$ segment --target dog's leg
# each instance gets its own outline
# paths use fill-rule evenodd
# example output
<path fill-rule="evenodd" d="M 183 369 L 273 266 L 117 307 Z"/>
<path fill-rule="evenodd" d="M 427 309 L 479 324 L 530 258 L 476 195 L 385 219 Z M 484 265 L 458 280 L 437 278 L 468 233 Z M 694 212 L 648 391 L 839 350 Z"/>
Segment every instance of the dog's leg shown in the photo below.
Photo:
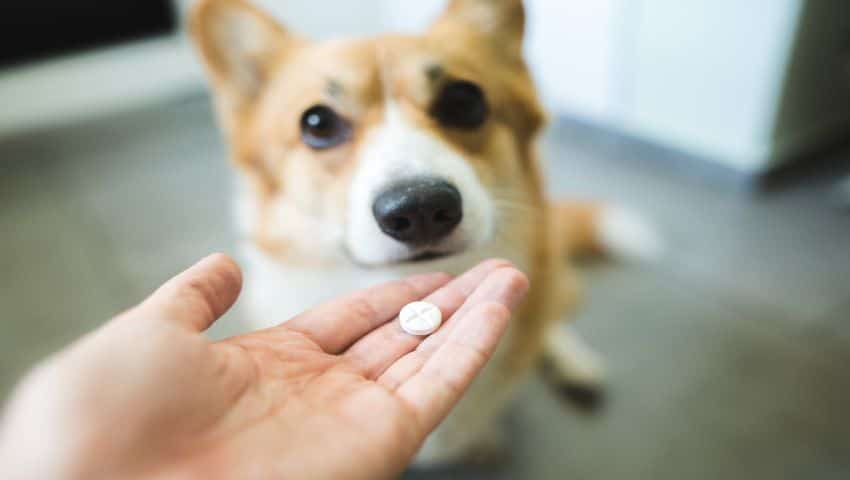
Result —
<path fill-rule="evenodd" d="M 585 410 L 593 410 L 600 406 L 603 399 L 605 375 L 604 362 L 599 354 L 586 344 L 572 326 L 561 324 L 553 324 L 547 333 L 544 356 L 544 375 L 547 381 L 552 384 L 559 393 L 564 395 L 570 402 Z"/>

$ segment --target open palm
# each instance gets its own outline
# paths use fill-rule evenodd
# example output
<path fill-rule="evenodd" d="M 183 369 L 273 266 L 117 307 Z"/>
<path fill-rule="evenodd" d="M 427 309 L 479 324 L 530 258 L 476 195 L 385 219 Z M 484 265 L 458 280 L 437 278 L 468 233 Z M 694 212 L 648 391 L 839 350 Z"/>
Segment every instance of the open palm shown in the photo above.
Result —
<path fill-rule="evenodd" d="M 27 381 L 10 409 L 8 432 L 15 432 L 16 410 L 32 409 L 32 398 L 59 384 L 75 394 L 55 407 L 68 417 L 64 423 L 75 436 L 73 459 L 60 468 L 78 478 L 249 478 L 370 479 L 391 477 L 407 465 L 428 434 L 439 424 L 492 353 L 514 309 L 528 289 L 527 279 L 505 261 L 488 261 L 455 279 L 443 274 L 423 275 L 361 291 L 299 315 L 283 325 L 218 342 L 211 342 L 201 334 L 236 301 L 242 282 L 238 267 L 226 257 L 213 255 L 166 284 L 143 304 L 119 317 L 46 364 Z M 405 334 L 393 319 L 405 304 L 422 298 L 440 307 L 447 321 L 439 331 L 424 339 Z M 41 457 L 50 452 L 27 450 L 20 444 L 6 450 L 23 470 L 27 457 Z"/>

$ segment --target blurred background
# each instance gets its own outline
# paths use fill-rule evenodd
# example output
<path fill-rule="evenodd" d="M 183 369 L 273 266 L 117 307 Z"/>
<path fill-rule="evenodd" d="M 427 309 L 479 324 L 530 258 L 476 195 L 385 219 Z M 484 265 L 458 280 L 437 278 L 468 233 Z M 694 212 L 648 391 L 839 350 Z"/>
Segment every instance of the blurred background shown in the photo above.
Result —
<path fill-rule="evenodd" d="M 599 198 L 633 207 L 652 216 L 670 247 L 663 259 L 646 265 L 602 264 L 587 268 L 588 301 L 579 315 L 578 327 L 610 361 L 610 389 L 604 410 L 584 416 L 562 405 L 537 377 L 529 380 L 509 418 L 514 443 L 511 464 L 491 472 L 444 472 L 440 478 L 582 479 L 849 478 L 850 458 L 850 240 L 850 3 L 842 0 L 529 0 L 527 54 L 553 120 L 543 140 L 550 189 L 554 194 Z M 0 400 L 32 364 L 141 298 L 163 280 L 211 250 L 234 252 L 236 242 L 229 213 L 232 177 L 212 115 L 202 73 L 181 27 L 190 0 L 101 1 L 3 0 L 0 15 Z M 257 2 L 297 30 L 319 38 L 422 29 L 443 7 L 443 0 L 263 0 Z M 218 337 L 238 330 L 238 307 L 212 333 Z"/>

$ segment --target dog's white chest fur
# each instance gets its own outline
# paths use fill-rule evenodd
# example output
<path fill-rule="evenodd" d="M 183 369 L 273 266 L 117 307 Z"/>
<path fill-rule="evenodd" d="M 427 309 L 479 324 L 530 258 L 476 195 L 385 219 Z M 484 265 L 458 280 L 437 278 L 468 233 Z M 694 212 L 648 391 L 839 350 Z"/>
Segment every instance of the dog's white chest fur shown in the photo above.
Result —
<path fill-rule="evenodd" d="M 285 322 L 300 313 L 329 300 L 351 292 L 415 274 L 438 271 L 459 274 L 487 258 L 494 257 L 508 258 L 522 269 L 526 264 L 525 259 L 517 257 L 515 249 L 499 248 L 485 248 L 474 254 L 465 254 L 426 264 L 414 264 L 376 269 L 359 268 L 353 265 L 349 266 L 307 268 L 286 266 L 251 245 L 246 245 L 241 253 L 245 274 L 245 284 L 242 300 L 251 328 L 265 328 Z"/>
<path fill-rule="evenodd" d="M 341 295 L 395 278 L 386 271 L 364 271 L 347 268 L 305 268 L 285 266 L 257 249 L 249 246 L 243 250 L 243 258 L 245 274 L 243 301 L 248 314 L 248 320 L 253 328 L 265 328 L 285 322 L 297 314 Z"/>

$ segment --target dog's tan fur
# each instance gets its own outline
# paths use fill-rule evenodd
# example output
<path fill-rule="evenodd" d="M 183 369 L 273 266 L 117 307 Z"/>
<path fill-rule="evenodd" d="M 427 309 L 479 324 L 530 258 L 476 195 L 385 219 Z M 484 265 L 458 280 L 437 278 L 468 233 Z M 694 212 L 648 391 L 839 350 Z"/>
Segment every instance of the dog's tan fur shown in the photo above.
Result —
<path fill-rule="evenodd" d="M 345 224 L 347 193 L 356 166 L 357 153 L 375 125 L 384 118 L 389 99 L 402 111 L 407 121 L 456 149 L 473 168 L 481 183 L 496 199 L 501 220 L 496 249 L 525 268 L 533 286 L 499 355 L 488 368 L 490 373 L 470 393 L 471 401 L 486 403 L 492 390 L 510 391 L 543 354 L 546 338 L 577 302 L 577 285 L 567 257 L 572 253 L 598 252 L 601 247 L 596 228 L 600 209 L 596 204 L 553 204 L 547 199 L 534 142 L 546 120 L 522 54 L 524 14 L 521 0 L 456 0 L 424 36 L 388 35 L 365 39 L 315 43 L 299 38 L 243 0 L 201 0 L 192 14 L 192 31 L 212 79 L 219 118 L 230 144 L 232 160 L 247 181 L 244 201 L 251 217 L 246 234 L 255 247 L 278 263 L 296 268 L 328 267 L 346 263 L 339 252 L 318 247 L 314 241 L 316 217 L 324 224 Z M 481 129 L 467 132 L 442 128 L 428 114 L 428 104 L 442 84 L 452 78 L 473 79 L 486 92 L 492 116 Z M 353 141 L 327 151 L 315 151 L 299 140 L 299 114 L 317 102 L 327 103 L 355 122 Z M 445 450 L 474 448 L 474 442 L 443 440 L 431 458 L 441 461 L 464 453 Z M 482 431 L 492 419 L 458 419 L 445 425 L 443 438 L 469 425 Z M 470 416 L 478 407 L 461 406 L 454 417 Z M 568 353 L 555 360 L 567 364 L 573 362 Z"/>

